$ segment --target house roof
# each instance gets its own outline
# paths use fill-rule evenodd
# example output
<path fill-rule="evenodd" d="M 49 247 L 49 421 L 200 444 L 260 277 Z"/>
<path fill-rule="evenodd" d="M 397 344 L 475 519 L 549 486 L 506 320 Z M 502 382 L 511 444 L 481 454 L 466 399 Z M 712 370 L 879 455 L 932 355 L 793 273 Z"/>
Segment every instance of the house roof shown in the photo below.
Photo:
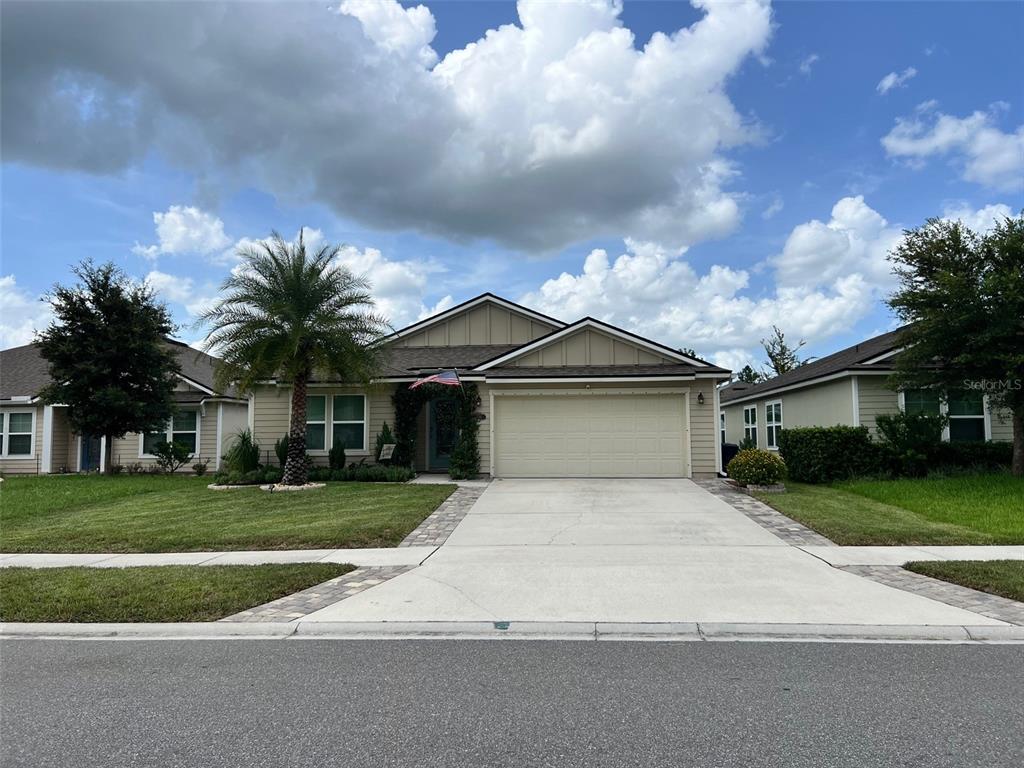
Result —
<path fill-rule="evenodd" d="M 47 361 L 42 357 L 37 344 L 32 344 L 0 351 L 0 399 L 7 400 L 16 397 L 34 397 L 51 381 Z M 176 352 L 183 379 L 212 396 L 239 397 L 232 386 L 225 391 L 218 390 L 215 385 L 214 374 L 218 359 L 180 342 L 169 339 L 165 342 Z"/>
<path fill-rule="evenodd" d="M 902 347 L 901 338 L 903 331 L 909 326 L 903 326 L 893 331 L 871 338 L 827 356 L 805 364 L 786 373 L 755 384 L 733 382 L 719 390 L 721 405 L 767 395 L 784 388 L 809 386 L 824 378 L 848 372 L 887 372 L 894 369 L 895 355 Z"/>
<path fill-rule="evenodd" d="M 467 310 L 477 305 L 490 302 L 554 327 L 559 328 L 567 325 L 562 321 L 533 310 L 492 293 L 486 292 L 437 314 L 400 329 L 388 336 L 388 340 L 397 339 L 415 333 Z"/>

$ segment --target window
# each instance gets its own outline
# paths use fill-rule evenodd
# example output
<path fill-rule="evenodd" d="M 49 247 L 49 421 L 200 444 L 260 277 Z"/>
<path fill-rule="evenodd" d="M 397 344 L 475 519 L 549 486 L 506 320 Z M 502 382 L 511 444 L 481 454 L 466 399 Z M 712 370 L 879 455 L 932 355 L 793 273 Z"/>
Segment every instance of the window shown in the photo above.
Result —
<path fill-rule="evenodd" d="M 984 441 L 986 436 L 984 410 L 984 399 L 982 391 L 970 390 L 951 391 L 947 403 L 949 422 L 949 440 L 953 442 L 976 441 Z"/>
<path fill-rule="evenodd" d="M 726 441 L 726 418 L 724 413 L 720 413 L 719 416 L 720 438 L 720 443 L 725 445 Z"/>
<path fill-rule="evenodd" d="M 744 407 L 743 413 L 744 433 L 744 440 L 750 439 L 756 446 L 758 441 L 757 434 L 757 414 L 756 405 Z"/>
<path fill-rule="evenodd" d="M 306 400 L 306 450 L 326 451 L 326 396 L 308 396 Z"/>
<path fill-rule="evenodd" d="M 332 399 L 332 446 L 343 445 L 347 451 L 365 451 L 366 420 L 365 415 L 365 397 L 361 395 L 335 395 Z"/>
<path fill-rule="evenodd" d="M 0 414 L 0 454 L 10 457 L 32 457 L 34 446 L 34 411 L 21 411 L 19 412 L 9 412 Z"/>
<path fill-rule="evenodd" d="M 908 415 L 919 414 L 939 415 L 941 410 L 940 396 L 937 390 L 908 390 L 903 393 L 904 399 L 904 410 Z"/>
<path fill-rule="evenodd" d="M 187 446 L 193 455 L 197 454 L 199 446 L 199 414 L 197 410 L 181 410 L 174 415 L 164 431 L 146 433 L 142 435 L 141 440 L 140 457 L 154 457 L 157 445 L 162 442 L 178 442 Z"/>
<path fill-rule="evenodd" d="M 778 445 L 779 433 L 782 428 L 782 403 L 780 401 L 766 403 L 766 433 L 767 447 L 777 449 Z"/>

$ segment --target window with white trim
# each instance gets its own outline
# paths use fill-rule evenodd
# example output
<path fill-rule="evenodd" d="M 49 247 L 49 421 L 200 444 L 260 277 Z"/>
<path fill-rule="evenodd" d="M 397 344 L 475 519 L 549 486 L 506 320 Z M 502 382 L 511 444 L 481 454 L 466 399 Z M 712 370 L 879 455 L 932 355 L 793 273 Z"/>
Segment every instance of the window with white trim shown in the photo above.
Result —
<path fill-rule="evenodd" d="M 314 451 L 326 451 L 327 398 L 325 395 L 315 395 L 306 397 L 306 449 Z"/>
<path fill-rule="evenodd" d="M 335 447 L 343 444 L 346 451 L 361 452 L 366 451 L 366 399 L 364 395 L 356 394 L 343 394 L 332 396 L 332 425 L 331 444 Z"/>
<path fill-rule="evenodd" d="M 758 442 L 757 431 L 757 412 L 756 405 L 745 406 L 743 410 L 743 429 L 744 439 L 750 439 L 756 446 Z"/>
<path fill-rule="evenodd" d="M 6 457 L 19 458 L 32 457 L 34 449 L 34 443 L 35 411 L 12 411 L 0 413 L 0 454 Z"/>
<path fill-rule="evenodd" d="M 184 409 L 178 411 L 171 419 L 165 431 L 145 433 L 142 437 L 140 452 L 142 458 L 155 456 L 155 450 L 157 445 L 162 442 L 176 442 L 186 445 L 192 455 L 197 455 L 199 448 L 199 412 L 194 409 Z"/>
<path fill-rule="evenodd" d="M 719 413 L 720 443 L 725 445 L 726 441 L 726 418 L 724 412 Z"/>
<path fill-rule="evenodd" d="M 946 405 L 949 419 L 948 432 L 950 442 L 984 441 L 986 437 L 984 409 L 984 396 L 982 392 L 977 390 L 956 390 L 950 392 Z"/>
<path fill-rule="evenodd" d="M 781 401 L 766 402 L 766 444 L 769 449 L 777 449 L 778 445 L 779 433 L 782 428 L 782 405 Z"/>

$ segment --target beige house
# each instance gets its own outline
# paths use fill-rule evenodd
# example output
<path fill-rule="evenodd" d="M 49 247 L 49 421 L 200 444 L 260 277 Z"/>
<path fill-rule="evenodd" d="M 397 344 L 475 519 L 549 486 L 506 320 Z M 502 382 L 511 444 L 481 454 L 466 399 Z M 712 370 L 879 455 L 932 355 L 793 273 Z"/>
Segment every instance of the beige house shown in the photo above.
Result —
<path fill-rule="evenodd" d="M 949 425 L 944 432 L 944 439 L 954 441 L 985 440 L 1008 441 L 1012 439 L 1012 424 L 1009 412 L 993 410 L 983 392 L 970 390 L 951 393 L 944 401 L 935 390 L 894 391 L 886 385 L 900 350 L 900 328 L 809 363 L 787 373 L 753 385 L 734 382 L 722 388 L 720 395 L 719 431 L 722 443 L 739 443 L 746 438 L 754 440 L 759 448 L 777 450 L 779 432 L 785 428 L 843 425 L 867 426 L 874 435 L 877 415 L 904 411 L 948 414 Z"/>
<path fill-rule="evenodd" d="M 316 464 L 325 464 L 332 445 L 344 441 L 347 461 L 373 461 L 375 438 L 385 422 L 394 427 L 393 391 L 438 370 L 456 368 L 462 380 L 479 385 L 481 471 L 495 477 L 675 477 L 710 476 L 720 469 L 719 433 L 716 426 L 718 384 L 728 379 L 728 371 L 590 317 L 568 324 L 490 294 L 485 294 L 395 333 L 389 338 L 386 367 L 380 379 L 367 389 L 332 380 L 312 381 L 307 406 L 307 449 Z M 453 402 L 441 397 L 426 404 L 420 415 L 416 443 L 415 469 L 428 472 L 445 472 L 456 436 L 452 422 Z M 250 395 L 249 422 L 258 443 L 267 451 L 287 432 L 290 412 L 290 384 L 271 380 Z"/>
<path fill-rule="evenodd" d="M 0 351 L 0 474 L 43 474 L 100 470 L 106 465 L 106 447 L 100 436 L 80 435 L 72 431 L 67 418 L 67 408 L 60 405 L 43 405 L 37 395 L 50 381 L 47 364 L 35 344 Z M 233 391 L 219 391 L 214 382 L 216 359 L 179 342 L 167 341 L 176 350 L 182 371 L 173 397 L 179 409 L 165 430 L 147 435 L 131 434 L 112 441 L 110 463 L 124 466 L 137 463 L 147 467 L 156 464 L 151 448 L 162 440 L 176 440 L 192 447 L 194 460 L 208 460 L 210 472 L 219 467 L 220 459 L 235 434 L 246 428 L 248 402 Z M 192 460 L 181 471 L 191 471 Z"/>

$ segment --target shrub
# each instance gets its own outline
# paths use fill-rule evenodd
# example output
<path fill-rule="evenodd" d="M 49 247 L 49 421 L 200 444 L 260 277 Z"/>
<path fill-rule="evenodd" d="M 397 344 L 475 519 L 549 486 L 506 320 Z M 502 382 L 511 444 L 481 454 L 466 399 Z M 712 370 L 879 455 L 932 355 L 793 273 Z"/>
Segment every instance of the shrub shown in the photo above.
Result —
<path fill-rule="evenodd" d="M 129 475 L 133 475 L 142 474 L 144 471 L 144 466 L 139 462 L 134 462 L 125 466 L 125 470 Z"/>
<path fill-rule="evenodd" d="M 326 467 L 316 467 L 310 471 L 310 481 L 321 482 L 333 481 L 338 482 L 405 482 L 415 477 L 415 472 L 409 467 L 385 465 L 353 464 L 346 468 L 334 469 Z"/>
<path fill-rule="evenodd" d="M 988 471 L 1009 468 L 1012 462 L 1013 446 L 1011 442 L 976 441 L 978 442 L 963 442 L 941 443 L 937 446 L 933 460 L 933 466 L 955 469 L 982 470 Z"/>
<path fill-rule="evenodd" d="M 739 450 L 757 450 L 757 444 L 755 440 L 749 437 L 744 437 L 738 444 Z"/>
<path fill-rule="evenodd" d="M 726 469 L 728 475 L 742 485 L 772 485 L 778 483 L 786 476 L 786 463 L 775 453 L 767 450 L 751 449 L 746 449 L 740 451 L 729 463 Z"/>
<path fill-rule="evenodd" d="M 192 448 L 178 441 L 159 441 L 152 451 L 159 471 L 168 474 L 172 474 L 182 467 L 192 455 Z"/>
<path fill-rule="evenodd" d="M 786 465 L 789 478 L 797 482 L 816 483 L 826 483 L 858 476 L 877 474 L 881 467 L 878 445 L 873 443 L 867 427 L 834 426 L 830 427 L 808 427 L 781 430 L 779 440 L 780 454 Z"/>
<path fill-rule="evenodd" d="M 944 416 L 925 414 L 909 414 L 899 412 L 892 414 L 882 414 L 877 417 L 876 425 L 882 439 L 881 458 L 883 464 L 895 474 L 905 476 L 923 476 L 927 473 L 929 465 L 935 458 L 940 448 L 943 429 L 948 422 L 948 418 Z"/>
<path fill-rule="evenodd" d="M 387 422 L 384 422 L 381 431 L 376 435 L 375 451 L 374 456 L 376 461 L 380 461 L 381 453 L 385 444 L 394 444 L 395 440 L 394 436 Z"/>
<path fill-rule="evenodd" d="M 248 472 L 225 471 L 217 472 L 213 477 L 213 483 L 220 485 L 255 485 L 272 484 L 280 482 L 283 473 L 278 467 L 259 467 Z"/>
<path fill-rule="evenodd" d="M 345 466 L 345 449 L 344 444 L 339 444 L 337 445 L 333 445 L 328 454 L 328 464 L 331 469 L 343 469 Z"/>
<path fill-rule="evenodd" d="M 289 441 L 289 437 L 287 434 L 275 442 L 275 453 L 278 460 L 279 466 L 283 469 L 286 463 L 287 459 Z"/>
<path fill-rule="evenodd" d="M 222 458 L 227 472 L 242 475 L 256 470 L 259 466 L 260 450 L 259 446 L 255 441 L 250 430 L 246 429 L 237 434 L 236 438 L 231 446 Z"/>
<path fill-rule="evenodd" d="M 208 461 L 203 460 L 200 456 L 199 460 L 192 464 L 192 468 L 196 476 L 203 476 L 206 474 L 208 467 Z"/>
<path fill-rule="evenodd" d="M 125 466 L 118 463 L 110 464 L 109 470 L 109 474 L 114 475 L 119 475 L 125 470 Z"/>

